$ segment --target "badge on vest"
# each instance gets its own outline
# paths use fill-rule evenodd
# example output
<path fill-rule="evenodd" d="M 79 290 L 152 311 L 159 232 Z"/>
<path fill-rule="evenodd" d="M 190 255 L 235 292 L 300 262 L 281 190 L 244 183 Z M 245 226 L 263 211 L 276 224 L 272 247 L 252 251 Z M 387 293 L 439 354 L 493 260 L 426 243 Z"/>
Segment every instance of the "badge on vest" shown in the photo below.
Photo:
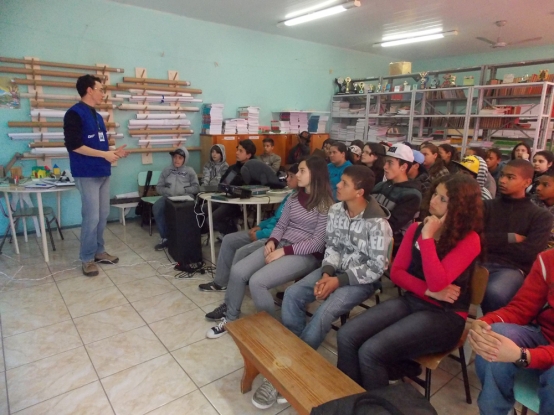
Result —
<path fill-rule="evenodd" d="M 105 140 L 104 133 L 101 131 L 98 132 L 99 140 L 100 142 L 104 142 Z"/>

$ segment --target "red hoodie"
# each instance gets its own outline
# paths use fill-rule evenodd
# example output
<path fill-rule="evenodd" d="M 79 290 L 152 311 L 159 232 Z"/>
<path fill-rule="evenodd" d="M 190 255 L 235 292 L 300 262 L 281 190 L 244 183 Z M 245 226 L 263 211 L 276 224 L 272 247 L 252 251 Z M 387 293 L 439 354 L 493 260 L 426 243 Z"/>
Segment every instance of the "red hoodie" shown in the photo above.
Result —
<path fill-rule="evenodd" d="M 554 262 L 554 248 L 540 253 L 534 263 L 522 286 L 509 304 L 501 309 L 489 313 L 480 319 L 490 324 L 501 322 L 522 325 L 534 323 L 539 325 L 542 333 L 550 344 L 546 346 L 540 346 L 529 350 L 531 359 L 529 368 L 534 369 L 545 370 L 554 366 L 554 308 Z"/>

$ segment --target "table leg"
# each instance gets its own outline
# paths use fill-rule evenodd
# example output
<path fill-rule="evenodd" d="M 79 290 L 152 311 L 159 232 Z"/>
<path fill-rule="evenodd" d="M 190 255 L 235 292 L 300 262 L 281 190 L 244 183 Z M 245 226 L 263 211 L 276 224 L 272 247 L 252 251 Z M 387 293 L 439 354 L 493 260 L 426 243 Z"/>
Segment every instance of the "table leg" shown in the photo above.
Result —
<path fill-rule="evenodd" d="M 244 230 L 248 230 L 249 229 L 248 224 L 247 218 L 248 219 L 247 205 L 243 205 L 243 210 Z"/>
<path fill-rule="evenodd" d="M 56 192 L 57 194 L 57 215 L 58 223 L 61 230 L 62 225 L 61 208 L 61 192 Z"/>
<path fill-rule="evenodd" d="M 257 221 L 255 225 L 256 227 L 261 221 L 261 205 L 259 204 L 257 204 L 257 214 L 256 219 Z"/>
<path fill-rule="evenodd" d="M 121 211 L 121 222 L 124 227 L 126 226 L 126 217 L 125 219 L 126 213 L 126 208 L 122 208 Z"/>
<path fill-rule="evenodd" d="M 244 363 L 244 369 L 243 376 L 241 382 L 241 393 L 246 393 L 252 390 L 252 384 L 254 380 L 260 372 L 255 366 L 241 351 L 243 357 Z"/>
<path fill-rule="evenodd" d="M 40 229 L 42 234 L 42 243 L 45 262 L 49 263 L 49 256 L 47 242 L 45 227 L 45 220 L 44 216 L 43 207 L 42 197 L 40 192 L 37 192 L 37 198 L 39 214 Z"/>
<path fill-rule="evenodd" d="M 26 220 L 28 218 L 24 217 L 22 219 L 23 223 L 24 235 L 24 239 L 27 244 L 28 242 L 28 238 Z M 22 198 L 19 200 L 21 209 L 24 209 L 25 207 L 23 198 Z"/>
<path fill-rule="evenodd" d="M 10 226 L 11 232 L 16 254 L 20 254 L 16 235 L 16 231 L 14 222 L 9 198 L 9 194 L 6 192 L 4 192 L 5 199 L 8 212 Z"/>
<path fill-rule="evenodd" d="M 215 246 L 214 237 L 213 222 L 212 203 L 209 199 L 207 200 L 208 206 L 208 210 L 209 232 L 210 245 L 211 257 L 211 261 L 214 266 L 216 264 L 215 253 Z"/>

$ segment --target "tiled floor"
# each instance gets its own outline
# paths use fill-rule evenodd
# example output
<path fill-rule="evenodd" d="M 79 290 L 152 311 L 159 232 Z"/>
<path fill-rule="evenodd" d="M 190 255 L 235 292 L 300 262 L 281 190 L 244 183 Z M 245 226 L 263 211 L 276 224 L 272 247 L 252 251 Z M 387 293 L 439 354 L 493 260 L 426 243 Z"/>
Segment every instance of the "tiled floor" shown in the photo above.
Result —
<path fill-rule="evenodd" d="M 0 414 L 107 414 L 156 415 L 179 414 L 211 415 L 220 414 L 296 414 L 288 405 L 277 405 L 265 411 L 258 410 L 250 403 L 252 392 L 241 396 L 239 387 L 243 361 L 230 336 L 208 341 L 204 334 L 213 324 L 204 319 L 205 312 L 210 311 L 222 301 L 223 293 L 205 293 L 198 291 L 197 285 L 209 278 L 203 275 L 187 280 L 178 280 L 165 254 L 152 250 L 157 238 L 131 221 L 124 227 L 117 223 L 109 224 L 105 234 L 107 251 L 120 257 L 118 265 L 103 265 L 99 276 L 92 278 L 82 276 L 78 259 L 79 229 L 64 230 L 65 241 L 56 240 L 57 252 L 51 252 L 51 263 L 47 266 L 43 261 L 39 245 L 33 234 L 25 244 L 20 236 L 21 255 L 16 256 L 8 245 L 0 257 L 0 314 L 1 321 L 0 398 Z M 459 365 L 447 359 L 433 375 L 433 396 L 431 401 L 441 415 L 478 414 L 476 404 L 465 404 Z M 336 333 L 332 331 L 318 352 L 336 364 Z M 479 391 L 479 384 L 471 364 L 470 378 L 474 403 Z M 249 314 L 255 311 L 252 301 L 247 297 L 242 312 Z M 257 378 L 254 389 L 262 382 Z M 386 294 L 395 295 L 391 288 Z"/>

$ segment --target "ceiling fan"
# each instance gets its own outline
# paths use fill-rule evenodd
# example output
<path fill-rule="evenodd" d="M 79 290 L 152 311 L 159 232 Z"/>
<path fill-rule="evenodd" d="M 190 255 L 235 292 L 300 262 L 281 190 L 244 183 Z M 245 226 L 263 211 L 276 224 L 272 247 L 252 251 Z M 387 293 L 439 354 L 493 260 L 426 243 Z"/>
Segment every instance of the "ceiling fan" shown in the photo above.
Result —
<path fill-rule="evenodd" d="M 541 37 L 530 38 L 514 42 L 503 42 L 500 37 L 501 28 L 507 24 L 507 20 L 500 20 L 495 22 L 495 24 L 499 29 L 499 34 L 496 41 L 491 40 L 483 37 L 476 37 L 476 39 L 480 40 L 489 44 L 491 48 L 503 48 L 503 47 L 515 45 L 530 42 L 537 41 L 543 39 Z"/>

